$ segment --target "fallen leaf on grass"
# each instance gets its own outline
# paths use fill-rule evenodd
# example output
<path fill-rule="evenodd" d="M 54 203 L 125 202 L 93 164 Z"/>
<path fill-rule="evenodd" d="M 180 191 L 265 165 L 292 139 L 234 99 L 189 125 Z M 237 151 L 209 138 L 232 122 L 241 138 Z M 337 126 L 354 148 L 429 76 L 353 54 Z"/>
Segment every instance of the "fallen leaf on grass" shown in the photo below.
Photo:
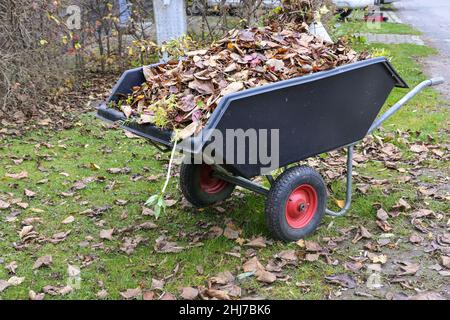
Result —
<path fill-rule="evenodd" d="M 205 292 L 209 297 L 214 298 L 221 300 L 229 300 L 231 299 L 229 295 L 224 291 L 215 289 L 207 289 Z"/>
<path fill-rule="evenodd" d="M 60 232 L 53 235 L 49 241 L 50 242 L 54 244 L 57 244 L 66 240 L 67 236 L 72 232 L 69 230 L 65 232 Z"/>
<path fill-rule="evenodd" d="M 17 286 L 21 284 L 22 284 L 25 279 L 25 277 L 20 277 L 15 276 L 11 277 L 8 281 L 8 283 L 12 286 Z"/>
<path fill-rule="evenodd" d="M 193 300 L 197 298 L 199 294 L 199 293 L 198 289 L 191 287 L 186 287 L 182 288 L 181 296 L 184 300 Z"/>
<path fill-rule="evenodd" d="M 265 269 L 262 264 L 261 264 L 257 258 L 258 257 L 254 257 L 252 258 L 243 264 L 243 271 L 246 272 L 256 272 L 260 270 L 265 270 Z"/>
<path fill-rule="evenodd" d="M 28 177 L 28 173 L 27 171 L 23 171 L 17 174 L 6 173 L 5 176 L 6 177 L 16 180 L 19 180 L 24 179 Z"/>
<path fill-rule="evenodd" d="M 12 261 L 12 262 L 5 266 L 5 270 L 6 268 L 10 274 L 15 274 L 18 266 L 16 261 Z"/>
<path fill-rule="evenodd" d="M 329 283 L 336 284 L 349 289 L 352 289 L 356 287 L 356 282 L 350 275 L 346 274 L 335 274 L 337 275 L 332 275 L 325 278 Z"/>
<path fill-rule="evenodd" d="M 124 168 L 110 168 L 106 170 L 108 173 L 113 174 L 126 174 L 130 172 L 132 170 L 126 167 Z"/>
<path fill-rule="evenodd" d="M 216 284 L 221 285 L 225 285 L 230 283 L 234 281 L 235 277 L 230 273 L 232 272 L 226 271 L 218 273 L 216 276 L 215 276 L 210 279 L 210 282 Z"/>
<path fill-rule="evenodd" d="M 293 262 L 297 261 L 298 258 L 295 250 L 284 250 L 275 255 L 275 257 L 280 259 L 289 261 Z"/>
<path fill-rule="evenodd" d="M 411 214 L 413 218 L 420 218 L 427 217 L 431 215 L 434 215 L 434 212 L 432 210 L 424 209 L 419 209 Z"/>
<path fill-rule="evenodd" d="M 112 240 L 113 238 L 114 229 L 108 229 L 106 230 L 101 230 L 99 235 L 101 239 Z"/>
<path fill-rule="evenodd" d="M 401 261 L 403 262 L 399 262 L 400 266 L 400 268 L 404 271 L 399 274 L 399 276 L 415 275 L 419 269 L 421 265 L 405 261 Z"/>
<path fill-rule="evenodd" d="M 4 201 L 0 199 L 0 210 L 9 208 L 10 207 L 10 203 Z"/>
<path fill-rule="evenodd" d="M 155 295 L 153 291 L 148 291 L 148 290 L 143 293 L 143 300 L 148 301 L 154 300 L 154 295 Z"/>
<path fill-rule="evenodd" d="M 314 262 L 318 260 L 320 256 L 320 254 L 314 254 L 308 253 L 307 255 L 306 253 L 305 260 L 309 262 Z"/>
<path fill-rule="evenodd" d="M 373 263 L 378 263 L 385 264 L 387 261 L 387 256 L 382 254 L 378 255 L 370 252 L 368 252 L 367 256 L 372 262 Z"/>
<path fill-rule="evenodd" d="M 26 189 L 25 188 L 24 193 L 27 197 L 31 198 L 36 196 L 36 193 L 28 189 Z"/>
<path fill-rule="evenodd" d="M 175 296 L 172 294 L 168 292 L 166 292 L 163 294 L 164 295 L 160 297 L 160 300 L 168 300 L 172 301 L 177 300 Z"/>
<path fill-rule="evenodd" d="M 166 241 L 164 236 L 160 236 L 155 242 L 156 242 L 154 248 L 156 252 L 163 253 L 177 253 L 183 251 L 185 248 L 183 246 L 179 246 L 176 242 L 172 242 Z"/>
<path fill-rule="evenodd" d="M 312 241 L 307 241 L 306 239 L 305 243 L 305 247 L 307 251 L 311 252 L 315 252 L 322 251 L 323 248 L 316 242 Z"/>
<path fill-rule="evenodd" d="M 260 270 L 256 272 L 257 279 L 258 281 L 270 284 L 276 281 L 277 277 L 272 273 L 268 271 L 264 270 Z"/>
<path fill-rule="evenodd" d="M 33 270 L 36 269 L 41 268 L 39 267 L 45 266 L 47 267 L 51 265 L 53 261 L 51 255 L 46 255 L 37 259 L 33 266 Z"/>
<path fill-rule="evenodd" d="M 96 296 L 97 298 L 102 300 L 107 298 L 108 294 L 108 292 L 104 289 L 100 290 L 100 291 L 96 293 Z"/>
<path fill-rule="evenodd" d="M 171 207 L 175 205 L 178 201 L 173 199 L 169 199 L 165 200 L 165 203 L 166 207 Z"/>
<path fill-rule="evenodd" d="M 24 202 L 20 202 L 16 203 L 16 205 L 23 209 L 27 209 L 29 206 L 29 204 Z"/>
<path fill-rule="evenodd" d="M 73 222 L 74 222 L 75 218 L 73 216 L 69 216 L 63 220 L 62 223 L 63 224 L 69 224 Z"/>
<path fill-rule="evenodd" d="M 420 244 L 423 240 L 424 239 L 420 236 L 416 234 L 412 234 L 409 239 L 410 242 L 414 244 Z"/>
<path fill-rule="evenodd" d="M 126 237 L 125 236 L 124 241 L 120 249 L 122 251 L 129 255 L 129 254 L 133 253 L 135 249 L 139 244 L 145 240 L 144 238 L 138 235 L 139 236 L 133 237 Z"/>
<path fill-rule="evenodd" d="M 397 202 L 397 203 L 392 209 L 392 210 L 407 211 L 411 209 L 411 205 L 402 198 Z"/>
<path fill-rule="evenodd" d="M 2 280 L 0 280 L 0 293 L 7 289 L 7 288 L 11 286 L 11 285 L 8 281 Z"/>
<path fill-rule="evenodd" d="M 441 256 L 442 265 L 447 268 L 450 269 L 450 257 L 446 256 Z"/>
<path fill-rule="evenodd" d="M 245 246 L 256 248 L 265 248 L 266 246 L 266 241 L 264 237 L 259 237 L 252 240 L 245 244 Z"/>
<path fill-rule="evenodd" d="M 159 290 L 163 291 L 164 289 L 165 281 L 163 280 L 159 280 L 155 278 L 152 278 L 152 284 L 150 290 Z"/>
<path fill-rule="evenodd" d="M 121 297 L 127 300 L 137 299 L 138 297 L 142 295 L 142 291 L 140 287 L 133 289 L 127 289 L 126 291 L 122 292 L 120 292 Z"/>
<path fill-rule="evenodd" d="M 415 144 L 410 147 L 410 150 L 415 153 L 425 153 L 429 151 L 428 147 L 427 147 L 423 145 Z"/>
<path fill-rule="evenodd" d="M 383 209 L 381 207 L 379 210 L 378 208 L 377 214 L 377 218 L 382 221 L 387 221 L 389 217 L 388 213 Z"/>
<path fill-rule="evenodd" d="M 217 226 L 214 226 L 209 229 L 209 237 L 212 238 L 216 238 L 222 235 L 224 231 L 223 229 Z"/>
<path fill-rule="evenodd" d="M 227 238 L 231 240 L 234 240 L 238 238 L 242 231 L 237 228 L 232 222 L 228 223 L 224 231 L 223 235 Z"/>
<path fill-rule="evenodd" d="M 142 206 L 142 215 L 145 216 L 151 216 L 155 215 L 155 213 L 153 209 L 149 208 L 148 208 L 144 206 L 143 208 Z"/>
<path fill-rule="evenodd" d="M 117 199 L 113 202 L 117 205 L 120 206 L 125 206 L 128 202 L 129 201 L 121 199 Z"/>
<path fill-rule="evenodd" d="M 19 237 L 22 239 L 23 238 L 33 230 L 35 228 L 32 226 L 24 226 L 20 232 L 19 233 Z"/>
<path fill-rule="evenodd" d="M 45 296 L 45 293 L 37 293 L 32 290 L 30 290 L 29 293 L 29 299 L 35 301 L 40 301 L 44 300 Z"/>

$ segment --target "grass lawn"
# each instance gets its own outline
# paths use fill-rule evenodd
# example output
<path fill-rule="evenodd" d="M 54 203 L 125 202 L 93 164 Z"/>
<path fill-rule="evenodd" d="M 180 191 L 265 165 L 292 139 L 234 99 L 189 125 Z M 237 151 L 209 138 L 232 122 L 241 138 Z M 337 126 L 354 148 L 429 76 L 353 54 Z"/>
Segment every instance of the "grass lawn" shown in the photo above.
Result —
<path fill-rule="evenodd" d="M 261 235 L 270 239 L 264 220 L 264 198 L 242 190 L 217 208 L 199 210 L 185 206 L 180 195 L 177 178 L 172 179 L 167 197 L 178 201 L 157 219 L 142 214 L 142 206 L 148 196 L 159 191 L 163 184 L 169 156 L 162 154 L 144 140 L 126 138 L 122 131 L 109 128 L 90 114 L 82 117 L 74 129 L 55 133 L 43 130 L 32 132 L 21 138 L 3 138 L 0 143 L 0 199 L 18 199 L 29 204 L 25 210 L 16 205 L 0 211 L 0 280 L 6 280 L 12 276 L 5 267 L 13 261 L 17 262 L 16 276 L 25 278 L 21 284 L 9 287 L 0 294 L 1 299 L 28 299 L 30 289 L 40 293 L 45 285 L 64 286 L 68 279 L 68 264 L 81 269 L 81 282 L 79 288 L 66 295 L 46 295 L 46 299 L 94 299 L 100 290 L 105 289 L 110 299 L 121 299 L 120 292 L 137 287 L 150 291 L 153 279 L 165 279 L 164 291 L 180 296 L 180 288 L 187 286 L 206 286 L 207 280 L 221 271 L 229 271 L 235 275 L 242 273 L 242 265 L 254 253 L 264 265 L 275 254 L 283 250 L 294 249 L 301 257 L 305 250 L 297 245 L 275 242 L 262 249 L 255 250 L 242 245 L 243 241 Z M 409 149 L 407 143 L 426 141 L 432 136 L 434 145 L 448 140 L 448 126 L 449 112 L 434 90 L 428 89 L 388 122 L 377 136 L 382 141 L 391 142 L 401 150 L 401 158 L 397 164 L 403 168 L 401 172 L 389 168 L 381 161 L 369 161 L 355 169 L 357 173 L 375 179 L 388 179 L 390 186 L 388 194 L 378 187 L 370 187 L 366 195 L 356 193 L 352 209 L 348 217 L 336 219 L 326 218 L 317 233 L 310 239 L 323 244 L 342 233 L 342 229 L 362 225 L 367 226 L 376 235 L 375 203 L 389 211 L 401 197 L 405 199 L 415 208 L 424 207 L 423 199 L 417 192 L 417 185 L 402 182 L 401 178 L 413 169 L 409 161 L 416 156 Z M 344 271 L 343 265 L 362 248 L 348 243 L 339 247 L 330 257 L 334 264 L 322 259 L 312 262 L 301 261 L 297 266 L 287 266 L 281 271 L 286 277 L 270 285 L 264 285 L 249 276 L 238 283 L 246 296 L 254 295 L 277 299 L 312 299 L 325 298 L 337 288 L 324 280 L 326 276 Z M 413 86 L 425 78 L 416 59 L 435 53 L 431 48 L 409 45 L 374 45 L 370 48 L 385 49 L 397 70 Z M 37 217 L 41 220 L 34 223 L 37 239 L 22 248 L 19 234 L 22 220 Z M 129 233 L 114 233 L 111 240 L 100 239 L 100 231 L 138 225 L 146 222 L 153 222 L 158 226 L 151 230 L 136 230 Z M 235 242 L 223 236 L 209 238 L 209 229 L 215 225 L 223 229 L 230 222 L 243 231 Z M 159 253 L 154 250 L 155 241 L 162 235 L 186 248 L 178 253 Z M 411 228 L 403 215 L 392 219 L 392 233 L 400 237 L 410 236 Z M 333 199 L 344 199 L 342 176 L 327 181 L 333 193 L 329 204 L 335 208 Z M 140 236 L 144 239 L 130 255 L 120 250 L 126 237 Z M 427 207 L 437 212 L 449 213 L 448 203 L 427 198 Z M 32 269 L 37 258 L 50 254 L 54 258 L 51 266 Z M 55 244 L 42 240 L 62 231 L 70 231 L 65 240 Z M 425 164 L 437 170 L 445 170 L 447 163 L 431 158 Z M 390 106 L 407 91 L 396 88 L 386 105 Z M 26 170 L 28 177 L 18 180 L 6 177 L 6 173 L 18 173 Z M 130 168 L 122 173 L 109 173 L 108 168 Z M 33 197 L 24 196 L 25 188 L 36 193 Z M 406 141 L 400 137 L 407 130 L 411 130 Z M 71 215 L 75 220 L 66 224 L 61 223 Z M 408 27 L 394 26 L 399 30 L 414 31 Z M 157 296 L 163 291 L 153 288 Z M 229 255 L 230 250 L 240 255 Z M 396 29 L 389 24 L 388 31 Z M 337 165 L 332 171 L 342 167 Z"/>
<path fill-rule="evenodd" d="M 394 23 L 388 22 L 377 24 L 372 23 L 368 23 L 361 21 L 349 21 L 349 22 L 341 24 L 338 29 L 337 35 L 340 36 L 351 34 L 363 33 L 386 34 L 391 34 L 414 35 L 421 35 L 421 32 L 409 25 L 405 24 Z"/>

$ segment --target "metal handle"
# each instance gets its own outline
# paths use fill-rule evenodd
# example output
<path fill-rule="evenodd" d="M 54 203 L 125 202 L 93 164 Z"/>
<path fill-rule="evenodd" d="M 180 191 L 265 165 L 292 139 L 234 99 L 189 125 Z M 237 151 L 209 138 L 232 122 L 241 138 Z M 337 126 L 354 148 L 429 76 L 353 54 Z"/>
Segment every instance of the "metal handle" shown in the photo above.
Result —
<path fill-rule="evenodd" d="M 444 77 L 438 77 L 430 79 L 431 83 L 431 86 L 441 85 L 441 84 L 445 83 L 445 81 Z"/>
<path fill-rule="evenodd" d="M 426 80 L 418 85 L 408 93 L 406 95 L 375 121 L 368 131 L 368 135 L 378 128 L 404 105 L 413 98 L 419 93 L 428 87 L 439 85 L 445 82 L 444 77 L 437 77 L 432 79 Z"/>

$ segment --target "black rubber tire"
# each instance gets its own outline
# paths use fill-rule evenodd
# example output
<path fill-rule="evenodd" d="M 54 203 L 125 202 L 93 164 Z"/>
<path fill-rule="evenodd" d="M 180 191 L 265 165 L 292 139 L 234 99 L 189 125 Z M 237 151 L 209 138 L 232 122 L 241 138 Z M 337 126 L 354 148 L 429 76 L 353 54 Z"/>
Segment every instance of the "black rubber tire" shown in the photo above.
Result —
<path fill-rule="evenodd" d="M 267 226 L 275 238 L 288 242 L 292 242 L 306 237 L 314 232 L 318 227 L 325 213 L 326 209 L 327 193 L 325 184 L 320 174 L 310 167 L 302 166 L 291 168 L 282 173 L 276 180 L 270 190 L 266 203 L 266 220 Z M 286 205 L 291 193 L 303 184 L 307 184 L 315 189 L 317 196 L 317 208 L 312 219 L 307 225 L 302 228 L 296 229 L 289 225 L 286 218 Z"/>
<path fill-rule="evenodd" d="M 224 189 L 217 193 L 212 194 L 206 192 L 201 189 L 200 182 L 200 171 L 203 165 L 197 164 L 184 164 L 184 162 L 181 166 L 180 175 L 180 188 L 186 200 L 196 207 L 200 208 L 207 207 L 220 202 L 230 197 L 236 186 L 228 182 Z"/>

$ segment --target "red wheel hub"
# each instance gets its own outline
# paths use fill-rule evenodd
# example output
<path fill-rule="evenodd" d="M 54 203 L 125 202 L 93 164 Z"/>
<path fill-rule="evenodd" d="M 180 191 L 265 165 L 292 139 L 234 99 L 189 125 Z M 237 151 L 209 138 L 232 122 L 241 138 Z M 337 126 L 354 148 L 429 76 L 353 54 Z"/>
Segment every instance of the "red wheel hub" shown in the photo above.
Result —
<path fill-rule="evenodd" d="M 227 185 L 227 182 L 213 176 L 213 169 L 210 165 L 203 164 L 200 170 L 200 184 L 201 190 L 205 192 L 205 193 L 214 194 L 221 192 Z"/>
<path fill-rule="evenodd" d="M 317 210 L 318 201 L 318 197 L 315 188 L 310 185 L 306 184 L 300 186 L 293 191 L 290 195 L 287 201 L 286 206 L 285 214 L 288 225 L 293 228 L 298 229 L 303 228 L 309 224 L 313 218 Z"/>

